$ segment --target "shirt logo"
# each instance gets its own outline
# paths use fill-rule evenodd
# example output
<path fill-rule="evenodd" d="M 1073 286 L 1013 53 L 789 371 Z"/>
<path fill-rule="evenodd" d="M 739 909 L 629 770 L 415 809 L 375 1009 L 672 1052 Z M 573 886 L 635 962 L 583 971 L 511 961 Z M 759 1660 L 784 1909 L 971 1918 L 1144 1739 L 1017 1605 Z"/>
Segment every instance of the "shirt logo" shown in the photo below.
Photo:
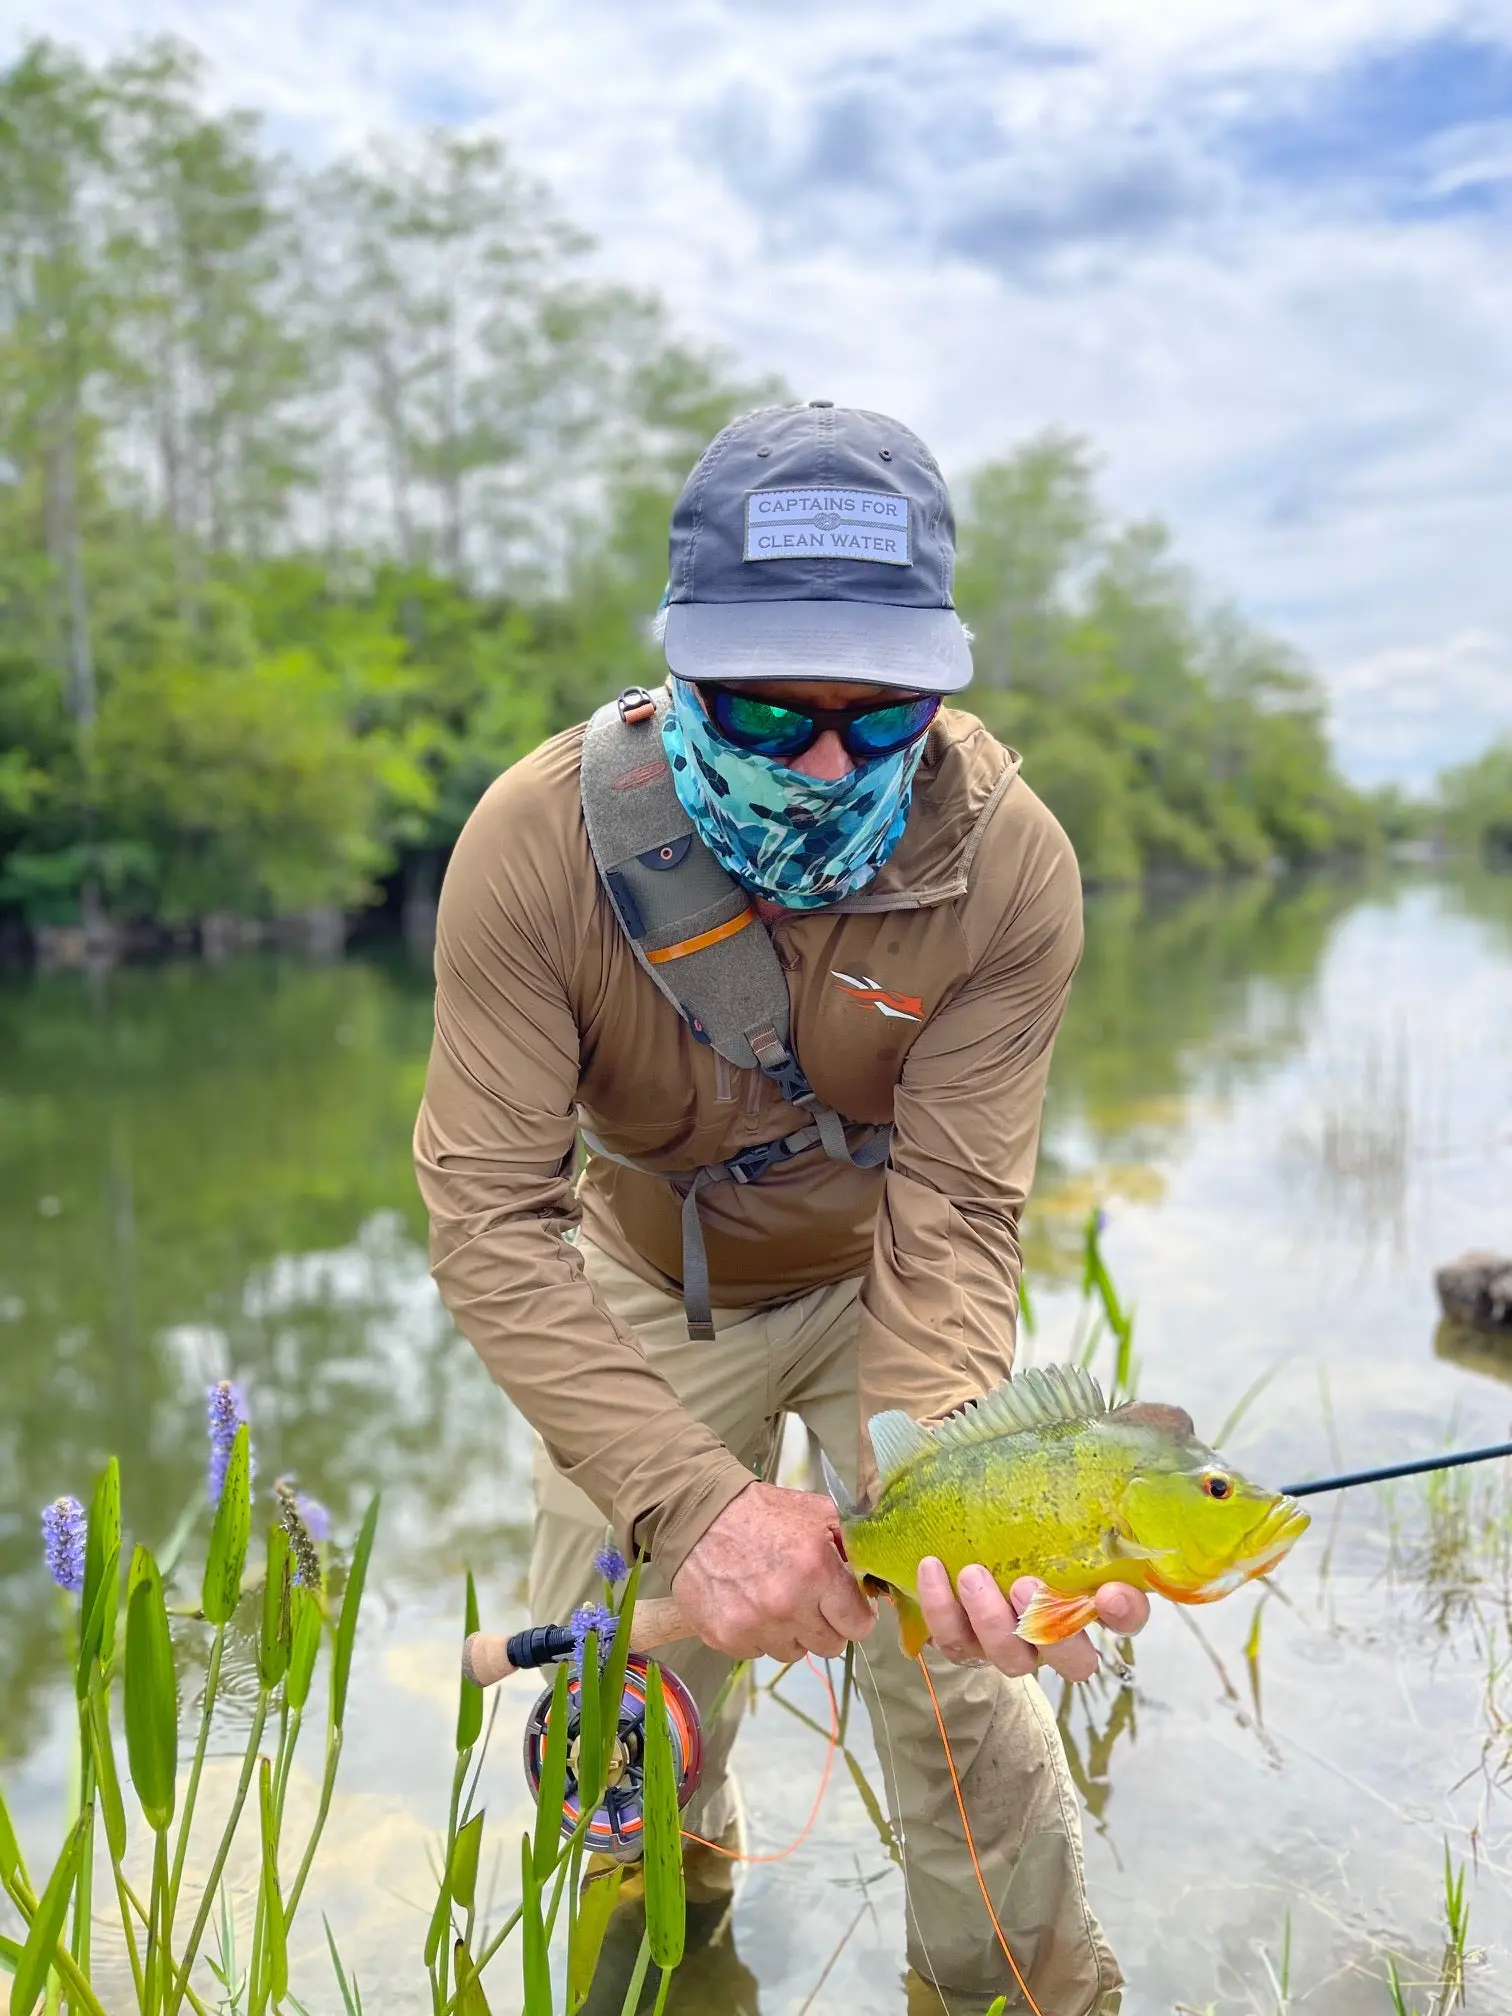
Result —
<path fill-rule="evenodd" d="M 762 561 L 809 557 L 840 557 L 878 564 L 910 566 L 909 499 L 895 493 L 851 487 L 799 487 L 759 490 L 747 494 L 745 561 Z"/>
<path fill-rule="evenodd" d="M 832 968 L 832 975 L 840 990 L 865 1006 L 873 1007 L 885 1018 L 922 1021 L 923 1002 L 921 998 L 906 995 L 882 988 L 874 979 L 847 975 Z"/>

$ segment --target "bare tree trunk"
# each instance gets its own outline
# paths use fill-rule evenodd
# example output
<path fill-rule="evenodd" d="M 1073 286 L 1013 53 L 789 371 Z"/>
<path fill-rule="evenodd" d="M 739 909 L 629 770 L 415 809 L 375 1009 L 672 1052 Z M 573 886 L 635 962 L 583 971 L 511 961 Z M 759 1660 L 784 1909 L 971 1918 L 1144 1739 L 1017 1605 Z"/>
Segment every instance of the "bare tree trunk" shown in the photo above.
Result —
<path fill-rule="evenodd" d="M 415 536 L 409 496 L 409 460 L 400 402 L 398 378 L 387 348 L 381 345 L 375 352 L 374 361 L 378 379 L 378 407 L 383 428 L 385 455 L 396 532 L 402 563 L 407 570 L 416 564 Z"/>
<path fill-rule="evenodd" d="M 459 452 L 458 373 L 455 296 L 454 291 L 448 303 L 445 357 L 443 365 L 443 431 L 440 484 L 443 509 L 443 549 L 447 567 L 453 580 L 460 583 L 463 572 L 462 483 Z"/>
<path fill-rule="evenodd" d="M 97 711 L 97 690 L 79 520 L 77 454 L 77 392 L 71 381 L 59 397 L 55 435 L 50 445 L 47 520 L 54 564 L 59 584 L 64 641 L 66 709 L 75 729 L 84 788 L 83 839 L 89 861 L 80 892 L 80 906 L 88 956 L 102 947 L 108 934 L 94 857 L 95 839 L 93 743 Z"/>

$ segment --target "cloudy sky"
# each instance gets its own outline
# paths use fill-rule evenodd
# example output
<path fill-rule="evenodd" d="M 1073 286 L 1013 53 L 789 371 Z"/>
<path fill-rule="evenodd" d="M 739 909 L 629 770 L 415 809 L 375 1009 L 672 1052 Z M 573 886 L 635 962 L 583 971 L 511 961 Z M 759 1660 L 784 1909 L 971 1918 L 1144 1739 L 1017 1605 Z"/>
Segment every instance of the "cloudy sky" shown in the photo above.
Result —
<path fill-rule="evenodd" d="M 1355 777 L 1420 782 L 1512 726 L 1512 6 L 1429 0 L 1061 0 L 1058 8 L 960 0 L 271 0 L 16 0 L 11 37 L 41 30 L 103 54 L 141 31 L 172 30 L 197 43 L 215 65 L 217 97 L 263 108 L 279 142 L 319 159 L 379 129 L 440 123 L 499 131 L 601 240 L 606 268 L 664 291 L 686 331 L 724 341 L 750 370 L 778 370 L 799 393 L 890 410 L 929 438 L 954 476 L 1046 424 L 1085 433 L 1102 453 L 1104 491 L 1119 512 L 1162 514 L 1205 579 L 1305 648 L 1329 685 L 1340 754 Z"/>

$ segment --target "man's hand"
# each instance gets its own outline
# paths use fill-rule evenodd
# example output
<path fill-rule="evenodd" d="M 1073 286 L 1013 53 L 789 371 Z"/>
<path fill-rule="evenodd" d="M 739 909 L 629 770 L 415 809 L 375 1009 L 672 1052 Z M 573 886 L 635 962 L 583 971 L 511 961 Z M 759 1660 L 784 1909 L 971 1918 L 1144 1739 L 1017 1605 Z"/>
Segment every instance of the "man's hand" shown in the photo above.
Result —
<path fill-rule="evenodd" d="M 954 1594 L 943 1562 L 930 1556 L 920 1563 L 917 1585 L 920 1606 L 939 1650 L 953 1663 L 989 1662 L 1011 1677 L 1025 1676 L 1043 1663 L 1070 1681 L 1086 1680 L 1097 1669 L 1098 1655 L 1085 1632 L 1041 1649 L 1016 1636 L 1017 1621 L 1042 1583 L 1031 1577 L 1018 1578 L 1006 1599 L 988 1570 L 972 1564 L 961 1569 Z M 1148 1622 L 1151 1605 L 1143 1592 L 1116 1582 L 1099 1588 L 1095 1598 L 1100 1620 L 1117 1635 L 1134 1635 Z"/>
<path fill-rule="evenodd" d="M 876 1614 L 841 1555 L 836 1510 L 828 1496 L 754 1482 L 726 1506 L 689 1553 L 673 1579 L 673 1592 L 692 1633 L 714 1648 L 738 1659 L 764 1654 L 789 1662 L 811 1652 L 824 1657 L 838 1655 L 846 1641 L 865 1637 Z"/>

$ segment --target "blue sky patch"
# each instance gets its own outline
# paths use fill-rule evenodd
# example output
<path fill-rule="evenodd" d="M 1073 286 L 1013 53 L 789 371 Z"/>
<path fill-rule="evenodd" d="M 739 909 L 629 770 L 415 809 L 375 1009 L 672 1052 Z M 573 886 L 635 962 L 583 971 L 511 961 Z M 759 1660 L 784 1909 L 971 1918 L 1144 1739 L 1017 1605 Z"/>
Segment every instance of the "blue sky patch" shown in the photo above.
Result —
<path fill-rule="evenodd" d="M 1270 91 L 1271 109 L 1259 105 L 1228 130 L 1227 149 L 1246 171 L 1273 185 L 1282 185 L 1301 195 L 1351 194 L 1403 219 L 1496 208 L 1498 187 L 1512 174 L 1512 46 L 1446 31 L 1391 50 L 1362 53 L 1331 74 L 1288 92 Z"/>

